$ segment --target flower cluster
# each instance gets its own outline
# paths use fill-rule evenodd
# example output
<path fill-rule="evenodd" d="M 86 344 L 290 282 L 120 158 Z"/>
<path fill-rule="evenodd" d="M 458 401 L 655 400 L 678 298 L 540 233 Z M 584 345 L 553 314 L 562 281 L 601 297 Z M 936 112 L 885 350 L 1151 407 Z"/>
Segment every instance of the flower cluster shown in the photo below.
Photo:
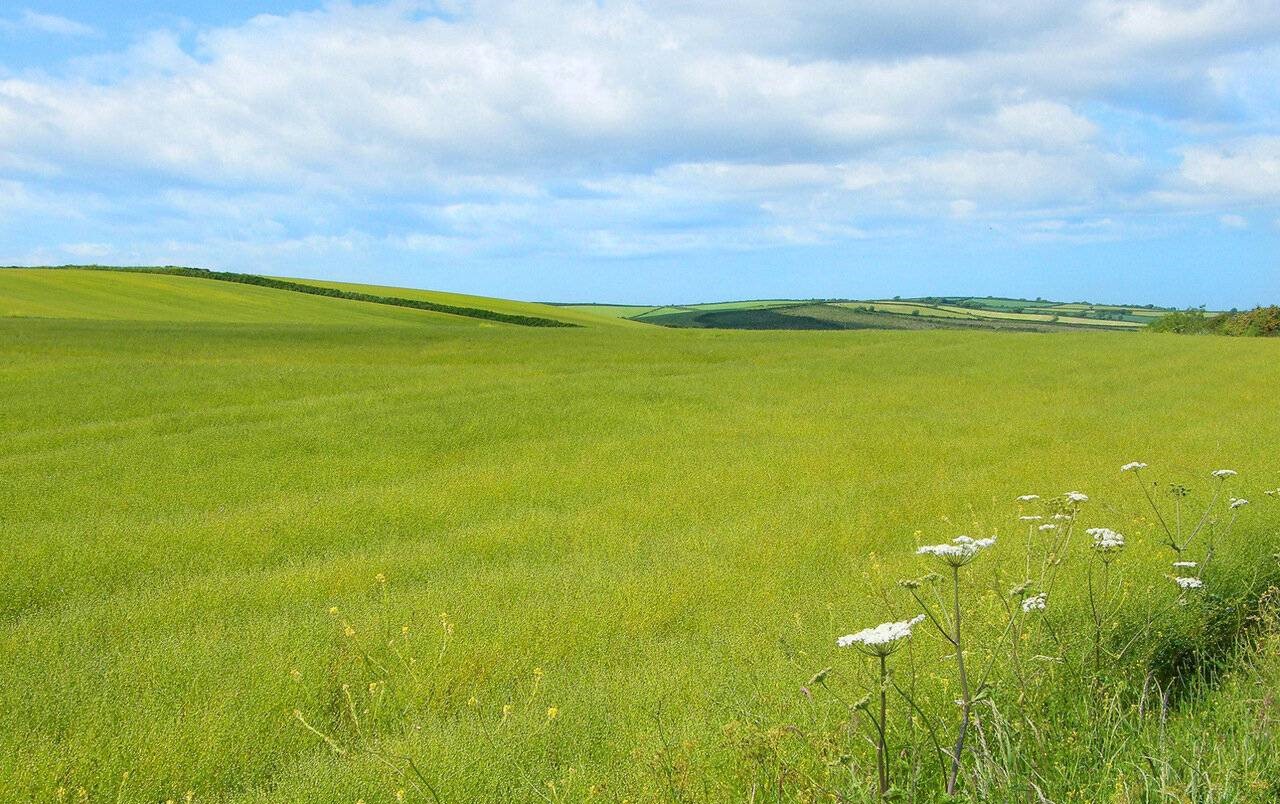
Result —
<path fill-rule="evenodd" d="M 1216 478 L 1225 480 L 1227 478 L 1235 476 L 1238 474 L 1235 470 L 1227 469 L 1220 469 L 1212 472 L 1212 476 Z"/>
<path fill-rule="evenodd" d="M 925 619 L 925 615 L 921 614 L 909 620 L 883 623 L 872 628 L 868 628 L 856 633 L 838 637 L 837 644 L 841 648 L 855 646 L 869 654 L 880 656 L 887 656 L 898 648 L 903 640 L 910 638 L 914 627 Z"/>
<path fill-rule="evenodd" d="M 1019 502 L 1032 502 L 1040 499 L 1040 496 L 1035 494 L 1027 494 L 1025 495 L 1021 495 L 1015 499 Z"/>
<path fill-rule="evenodd" d="M 952 567 L 961 567 L 974 559 L 980 550 L 990 547 L 995 544 L 995 536 L 976 540 L 966 536 L 958 536 L 948 544 L 928 545 L 919 547 L 916 552 L 920 555 L 932 555 L 941 559 Z"/>
<path fill-rule="evenodd" d="M 1229 501 L 1229 509 L 1237 509 L 1245 505 L 1249 504 L 1249 500 L 1232 497 Z"/>
<path fill-rule="evenodd" d="M 1021 607 L 1023 612 L 1042 611 L 1046 608 L 1047 600 L 1047 593 L 1042 592 L 1029 597 L 1022 601 Z"/>
<path fill-rule="evenodd" d="M 1069 491 L 1063 497 L 1069 502 L 1078 504 L 1081 503 L 1088 502 L 1089 498 L 1086 494 L 1076 491 Z"/>
<path fill-rule="evenodd" d="M 1125 472 L 1145 469 L 1148 468 L 1148 464 L 1141 462 L 1130 462 L 1121 467 L 1121 472 Z"/>
<path fill-rule="evenodd" d="M 1124 535 L 1108 528 L 1101 527 L 1088 529 L 1086 533 L 1094 538 L 1093 548 L 1103 553 L 1110 553 L 1122 549 L 1125 545 Z"/>
<path fill-rule="evenodd" d="M 1203 580 L 1193 577 L 1173 577 L 1174 582 L 1183 590 L 1198 589 L 1203 586 Z"/>

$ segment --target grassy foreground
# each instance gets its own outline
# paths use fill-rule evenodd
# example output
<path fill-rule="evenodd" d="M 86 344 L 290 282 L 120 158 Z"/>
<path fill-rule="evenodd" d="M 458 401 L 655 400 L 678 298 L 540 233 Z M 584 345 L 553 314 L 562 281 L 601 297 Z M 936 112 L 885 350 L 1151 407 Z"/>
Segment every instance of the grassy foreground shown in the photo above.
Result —
<path fill-rule="evenodd" d="M 769 745 L 788 724 L 812 722 L 814 705 L 799 689 L 824 665 L 853 687 L 866 670 L 833 640 L 898 612 L 878 582 L 921 574 L 914 546 L 982 528 L 1008 537 L 1014 495 L 1081 488 L 1099 502 L 1082 521 L 1124 527 L 1132 545 L 1127 559 L 1158 577 L 1166 560 L 1119 464 L 1138 457 L 1188 482 L 1220 464 L 1240 470 L 1238 492 L 1257 503 L 1240 545 L 1273 553 L 1277 518 L 1261 491 L 1280 485 L 1280 344 L 1269 341 L 1078 333 L 1039 335 L 974 332 L 728 332 L 616 327 L 534 330 L 391 307 L 356 315 L 360 303 L 217 285 L 188 312 L 94 316 L 96 301 L 35 296 L 50 318 L 0 318 L 0 538 L 11 548 L 0 554 L 0 787 L 6 800 L 87 800 L 277 802 L 431 800 L 375 754 L 336 753 L 296 718 L 332 735 L 353 707 L 367 731 L 386 730 L 388 754 L 411 757 L 442 800 L 792 800 L 802 785 L 763 766 L 791 761 Z M 1274 791 L 1255 753 L 1272 746 L 1250 729 L 1269 714 L 1275 668 L 1234 674 L 1161 723 L 1159 739 L 1223 758 L 1224 778 L 1195 788 L 1173 771 L 1167 801 L 1267 801 Z M 1048 801 L 1165 800 L 1118 797 L 1138 753 L 1101 770 L 1064 740 L 1054 761 L 1074 763 Z M 366 689 L 362 655 L 386 658 L 385 642 L 416 658 L 413 685 Z M 845 792 L 852 801 L 870 777 L 866 741 L 845 734 L 854 763 Z M 398 732 L 388 695 L 416 695 L 413 728 Z M 1244 728 L 1255 754 L 1241 757 L 1231 731 Z M 234 312 L 265 292 L 269 313 Z"/>

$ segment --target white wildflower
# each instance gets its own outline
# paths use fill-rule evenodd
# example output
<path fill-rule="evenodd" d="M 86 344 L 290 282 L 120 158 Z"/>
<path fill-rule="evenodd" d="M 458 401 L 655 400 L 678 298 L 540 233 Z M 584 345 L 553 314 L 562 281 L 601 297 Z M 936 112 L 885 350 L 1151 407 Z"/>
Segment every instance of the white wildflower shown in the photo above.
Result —
<path fill-rule="evenodd" d="M 1079 503 L 1088 502 L 1089 497 L 1083 493 L 1076 491 L 1069 491 L 1064 496 L 1068 502 Z"/>
<path fill-rule="evenodd" d="M 1123 535 L 1111 529 L 1110 528 L 1091 528 L 1086 531 L 1087 534 L 1093 537 L 1095 549 L 1105 553 L 1112 552 L 1123 548 L 1125 544 Z"/>
<path fill-rule="evenodd" d="M 1055 530 L 1059 527 L 1055 524 L 1047 523 L 1039 526 L 1037 530 L 1043 532 Z"/>
<path fill-rule="evenodd" d="M 1039 521 L 1043 519 L 1043 517 L 1039 515 L 1026 515 L 1018 517 L 1022 521 L 1032 522 L 1035 521 Z"/>
<path fill-rule="evenodd" d="M 1238 474 L 1235 470 L 1227 469 L 1220 469 L 1212 472 L 1212 476 L 1220 479 L 1224 479 L 1235 476 Z"/>
<path fill-rule="evenodd" d="M 995 544 L 995 536 L 976 540 L 966 536 L 957 536 L 950 544 L 928 545 L 919 547 L 916 552 L 920 555 L 931 555 L 940 558 L 952 567 L 960 567 L 972 561 L 979 551 Z"/>
<path fill-rule="evenodd" d="M 838 637 L 837 644 L 840 648 L 854 646 L 866 653 L 878 656 L 887 656 L 899 647 L 902 641 L 911 637 L 913 628 L 925 619 L 925 615 L 921 614 L 909 620 L 883 623 L 872 628 L 867 628 L 857 633 Z"/>
<path fill-rule="evenodd" d="M 1130 462 L 1121 467 L 1121 472 L 1126 472 L 1136 470 L 1140 470 L 1148 468 L 1148 464 L 1141 462 Z"/>
<path fill-rule="evenodd" d="M 1046 608 L 1047 600 L 1047 594 L 1042 592 L 1022 600 L 1022 612 L 1041 611 Z"/>
<path fill-rule="evenodd" d="M 1027 494 L 1018 497 L 1015 499 L 1019 502 L 1032 502 L 1040 499 L 1040 496 L 1035 494 Z"/>
<path fill-rule="evenodd" d="M 1072 514 L 1066 513 L 1058 513 L 1053 516 L 1053 519 L 1061 521 L 1066 520 L 1070 520 L 1074 518 Z"/>
<path fill-rule="evenodd" d="M 1193 577 L 1176 577 L 1172 580 L 1183 590 L 1192 589 L 1198 589 L 1203 586 L 1203 582 L 1201 579 Z"/>
<path fill-rule="evenodd" d="M 1172 566 L 1176 568 L 1194 568 L 1198 566 L 1198 562 L 1192 561 L 1177 561 L 1173 562 Z"/>
<path fill-rule="evenodd" d="M 1234 498 L 1230 498 L 1229 503 L 1229 509 L 1237 509 L 1246 505 L 1250 502 L 1246 499 Z"/>

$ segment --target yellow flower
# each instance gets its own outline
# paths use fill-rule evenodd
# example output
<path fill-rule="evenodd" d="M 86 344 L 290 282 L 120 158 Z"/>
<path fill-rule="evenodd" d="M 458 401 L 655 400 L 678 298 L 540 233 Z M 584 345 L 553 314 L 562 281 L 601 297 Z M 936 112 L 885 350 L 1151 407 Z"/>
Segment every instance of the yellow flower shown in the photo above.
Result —
<path fill-rule="evenodd" d="M 385 574 L 381 573 L 377 573 L 375 577 L 376 581 L 380 584 L 386 584 L 386 578 Z"/>
<path fill-rule="evenodd" d="M 479 701 L 475 696 L 471 696 L 467 702 L 467 706 L 473 708 L 479 706 Z"/>
<path fill-rule="evenodd" d="M 395 795 L 397 801 L 404 801 L 405 795 L 405 791 L 402 789 L 398 789 Z"/>
<path fill-rule="evenodd" d="M 294 668 L 290 670 L 290 676 L 296 681 L 301 680 L 302 676 L 301 672 L 298 669 Z"/>
<path fill-rule="evenodd" d="M 508 703 L 503 705 L 502 712 L 502 717 L 505 721 L 511 714 L 513 709 L 512 705 Z"/>
<path fill-rule="evenodd" d="M 558 715 L 559 711 L 557 707 L 549 707 L 547 711 L 547 715 L 548 721 L 554 720 Z"/>
<path fill-rule="evenodd" d="M 340 612 L 337 606 L 332 606 L 328 608 L 328 613 L 335 616 Z"/>
<path fill-rule="evenodd" d="M 407 636 L 409 632 L 409 627 L 407 624 L 403 625 L 402 626 L 401 631 L 402 635 L 403 635 Z"/>
<path fill-rule="evenodd" d="M 343 624 L 343 632 L 345 636 L 349 638 L 354 637 L 356 633 L 353 627 L 348 623 L 344 621 Z"/>

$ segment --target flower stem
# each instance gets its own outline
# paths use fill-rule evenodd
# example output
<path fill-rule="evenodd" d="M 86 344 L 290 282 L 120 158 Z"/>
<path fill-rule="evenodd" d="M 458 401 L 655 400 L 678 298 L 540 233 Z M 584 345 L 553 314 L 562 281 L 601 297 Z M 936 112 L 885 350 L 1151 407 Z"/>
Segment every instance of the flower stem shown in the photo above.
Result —
<path fill-rule="evenodd" d="M 959 577 L 959 567 L 953 567 L 953 576 L 955 631 L 953 640 L 956 650 L 957 665 L 962 699 L 962 710 L 956 745 L 953 753 L 951 770 L 946 789 L 947 795 L 955 795 L 962 756 L 970 717 L 971 701 L 967 675 L 964 662 L 964 653 L 961 628 L 961 615 Z"/>

